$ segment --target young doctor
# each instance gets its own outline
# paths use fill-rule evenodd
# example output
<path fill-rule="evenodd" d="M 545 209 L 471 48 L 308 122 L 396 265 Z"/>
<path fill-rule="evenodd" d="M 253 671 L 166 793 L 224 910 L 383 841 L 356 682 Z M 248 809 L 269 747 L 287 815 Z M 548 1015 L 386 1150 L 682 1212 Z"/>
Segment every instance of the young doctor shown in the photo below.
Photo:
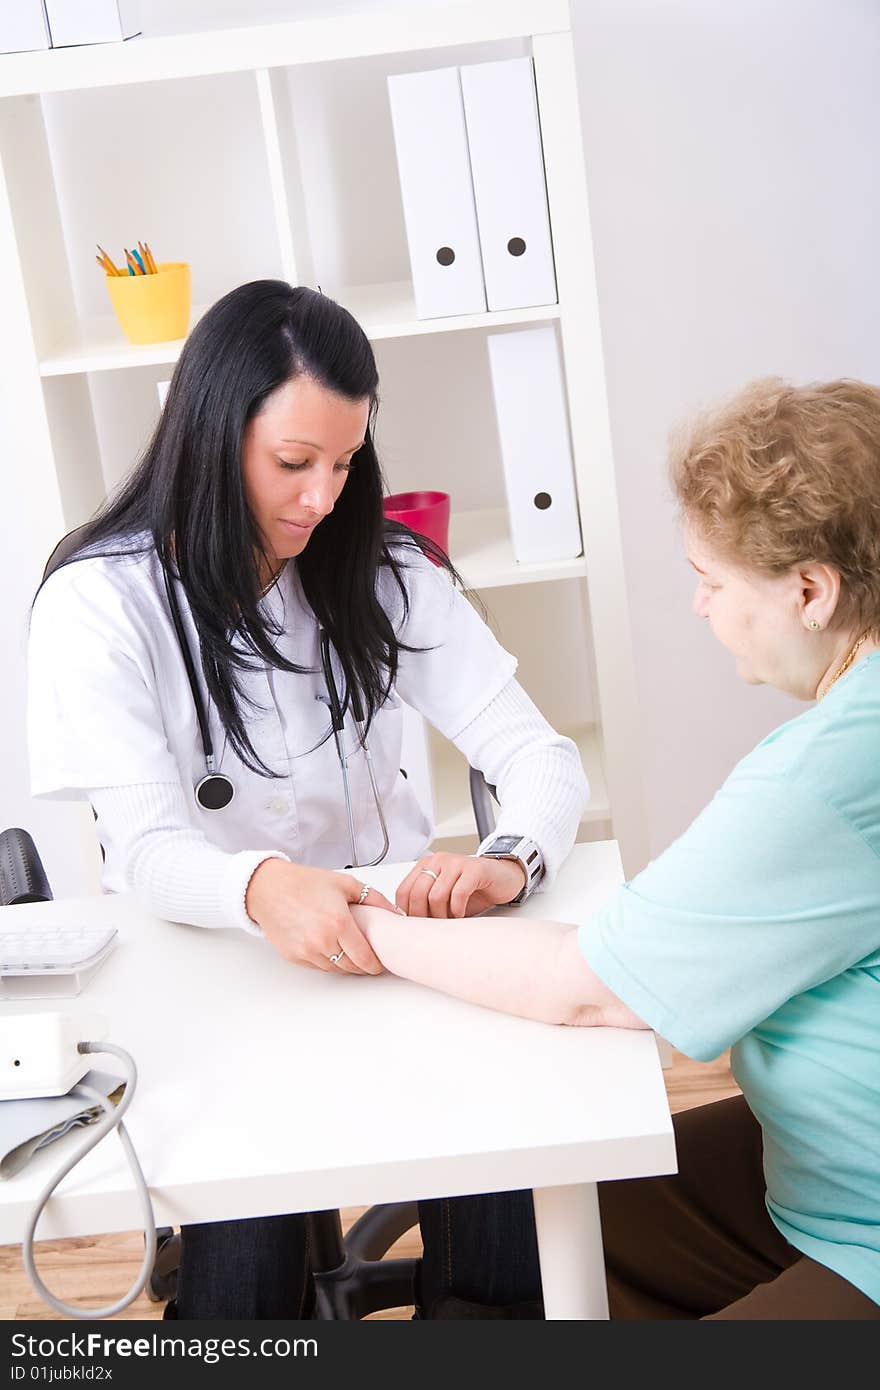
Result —
<path fill-rule="evenodd" d="M 413 915 L 462 917 L 524 899 L 543 877 L 549 881 L 572 847 L 588 789 L 575 746 L 552 730 L 514 679 L 516 665 L 451 581 L 452 568 L 440 551 L 383 517 L 381 475 L 373 440 L 378 381 L 371 345 L 355 320 L 328 297 L 277 281 L 256 281 L 226 294 L 198 323 L 183 348 L 157 429 L 136 470 L 77 537 L 72 553 L 55 555 L 31 612 L 28 729 L 33 795 L 90 801 L 105 857 L 104 890 L 135 891 L 158 916 L 206 927 L 237 927 L 264 938 L 286 962 L 330 972 L 377 974 L 383 967 L 351 913 L 353 904 L 391 905 L 357 879 L 358 864 L 417 860 L 397 891 L 397 906 Z M 308 1254 L 301 1215 L 184 1227 L 176 1309 L 178 1318 L 294 1318 L 309 1308 Z M 426 852 L 432 830 L 401 771 L 401 699 L 428 718 L 499 791 L 498 828 L 473 856 Z M 426 1263 L 419 1308 L 428 1317 L 463 1316 L 456 1275 L 464 1267 L 478 1306 L 504 1302 L 504 1276 L 454 1201 L 421 1204 Z M 490 1197 L 500 1253 L 528 1220 L 529 1193 Z"/>

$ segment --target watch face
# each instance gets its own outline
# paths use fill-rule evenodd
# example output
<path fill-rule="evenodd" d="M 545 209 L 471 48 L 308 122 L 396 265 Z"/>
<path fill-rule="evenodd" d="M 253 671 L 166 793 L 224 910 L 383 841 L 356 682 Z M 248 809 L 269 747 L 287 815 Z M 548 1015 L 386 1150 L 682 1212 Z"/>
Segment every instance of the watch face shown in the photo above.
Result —
<path fill-rule="evenodd" d="M 494 839 L 487 848 L 492 852 L 503 854 L 512 852 L 514 848 L 520 843 L 520 837 L 516 836 L 501 836 Z"/>

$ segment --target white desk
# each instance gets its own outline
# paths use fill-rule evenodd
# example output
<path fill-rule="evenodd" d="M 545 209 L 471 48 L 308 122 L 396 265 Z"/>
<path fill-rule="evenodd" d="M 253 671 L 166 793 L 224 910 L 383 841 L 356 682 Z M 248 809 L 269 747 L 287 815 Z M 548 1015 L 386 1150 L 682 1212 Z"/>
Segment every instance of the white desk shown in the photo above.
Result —
<path fill-rule="evenodd" d="M 596 1190 L 597 1181 L 674 1172 L 676 1163 L 670 1115 L 655 1038 L 646 1031 L 570 1029 L 521 1020 L 464 1003 L 390 976 L 360 978 L 286 966 L 263 940 L 235 931 L 208 931 L 152 919 L 131 898 L 107 896 L 16 907 L 35 921 L 109 920 L 118 926 L 121 941 L 76 1000 L 3 1004 L 5 1012 L 58 1008 L 85 1018 L 96 1011 L 108 1019 L 107 1039 L 129 1049 L 139 1066 L 139 1085 L 126 1122 L 149 1184 L 159 1225 L 184 1223 L 533 1187 L 547 1318 L 604 1318 L 607 1308 Z M 43 1214 L 39 1239 L 132 1229 L 140 1223 L 130 1175 L 116 1136 L 111 1135 L 69 1175 Z M 520 912 L 570 921 L 585 920 L 622 879 L 616 842 L 577 845 L 552 891 L 532 899 Z M 0 1183 L 0 1243 L 18 1243 L 35 1195 L 75 1137 L 51 1145 L 14 1179 Z M 409 865 L 358 871 L 390 897 Z"/>

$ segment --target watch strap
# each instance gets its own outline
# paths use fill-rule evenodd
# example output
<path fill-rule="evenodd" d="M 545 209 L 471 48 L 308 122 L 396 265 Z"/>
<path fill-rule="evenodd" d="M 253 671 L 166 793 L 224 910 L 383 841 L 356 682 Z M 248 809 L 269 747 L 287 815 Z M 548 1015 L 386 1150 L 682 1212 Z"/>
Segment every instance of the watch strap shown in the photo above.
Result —
<path fill-rule="evenodd" d="M 520 864 L 525 874 L 525 884 L 517 895 L 508 905 L 519 905 L 527 899 L 537 886 L 543 876 L 544 870 L 544 862 L 542 853 L 537 843 L 526 836 L 498 834 L 487 841 L 477 853 L 477 857 L 488 857 L 512 860 Z"/>

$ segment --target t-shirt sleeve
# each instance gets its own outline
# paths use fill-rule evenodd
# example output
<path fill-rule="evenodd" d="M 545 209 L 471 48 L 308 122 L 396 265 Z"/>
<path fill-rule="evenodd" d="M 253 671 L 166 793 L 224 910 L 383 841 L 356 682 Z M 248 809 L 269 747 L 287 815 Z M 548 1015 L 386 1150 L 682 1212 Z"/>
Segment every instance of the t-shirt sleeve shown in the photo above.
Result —
<path fill-rule="evenodd" d="M 702 1061 L 714 1058 L 796 995 L 815 988 L 871 955 L 878 943 L 877 901 L 880 890 L 880 861 L 850 823 L 835 810 L 785 776 L 756 776 L 737 770 L 683 836 L 617 893 L 605 910 L 579 928 L 579 945 L 590 966 L 630 1008 L 686 1055 Z"/>
<path fill-rule="evenodd" d="M 138 586 L 112 583 L 94 560 L 73 563 L 54 573 L 39 592 L 32 611 L 28 642 L 27 699 L 27 732 L 32 795 L 64 799 L 86 799 L 89 788 L 158 782 L 178 782 L 181 775 L 168 745 L 160 711 L 142 603 L 138 604 Z"/>
<path fill-rule="evenodd" d="M 467 599 L 455 587 L 448 573 L 428 560 L 416 548 L 397 548 L 409 599 L 409 610 L 405 617 L 400 592 L 388 569 L 381 578 L 383 601 L 401 641 L 422 651 L 400 651 L 396 688 L 401 699 L 424 715 L 446 738 L 455 739 L 489 704 L 516 674 L 517 659 L 503 648 Z"/>

